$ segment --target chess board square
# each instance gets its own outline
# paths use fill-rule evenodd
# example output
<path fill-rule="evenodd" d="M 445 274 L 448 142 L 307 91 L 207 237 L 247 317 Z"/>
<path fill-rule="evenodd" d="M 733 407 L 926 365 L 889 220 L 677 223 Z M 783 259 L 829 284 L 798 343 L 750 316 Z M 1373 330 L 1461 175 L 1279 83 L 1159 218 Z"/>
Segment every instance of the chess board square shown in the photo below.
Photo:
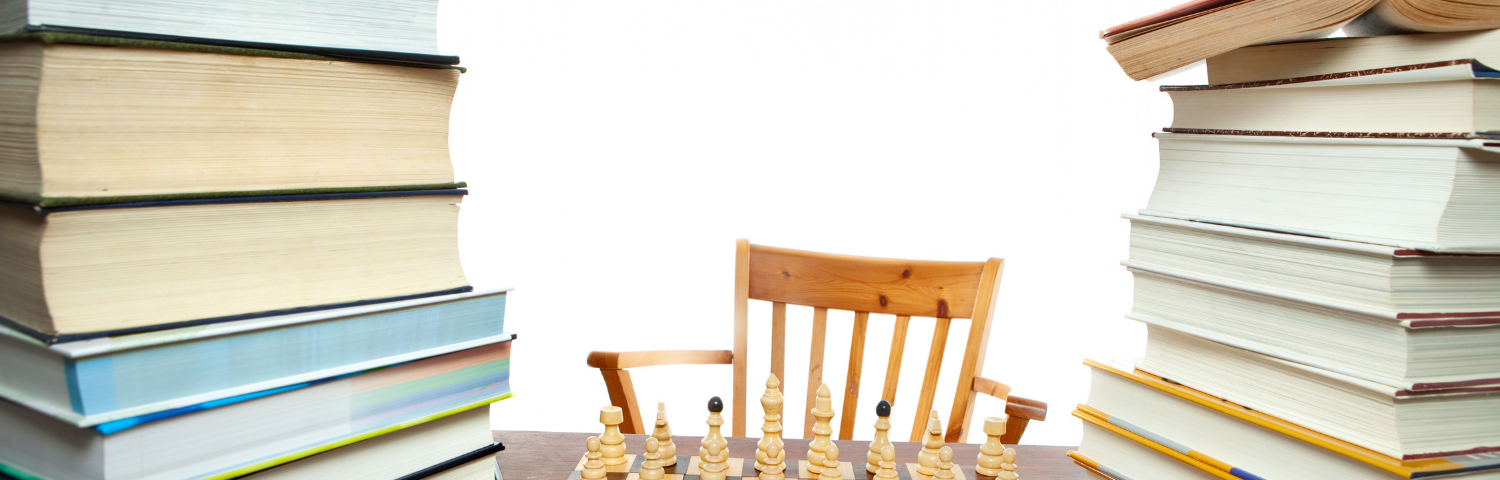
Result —
<path fill-rule="evenodd" d="M 816 479 L 820 475 L 809 472 L 808 468 L 810 464 L 805 460 L 798 460 L 798 479 Z M 852 462 L 840 462 L 840 469 L 843 479 L 848 480 L 854 479 L 855 471 Z M 863 472 L 863 464 L 860 464 L 860 471 Z"/>
<path fill-rule="evenodd" d="M 919 478 L 917 471 L 919 464 L 915 463 L 907 463 L 905 472 L 911 478 Z M 954 478 L 957 480 L 967 480 L 968 478 L 963 468 L 954 468 L 952 470 L 954 474 Z M 908 478 L 907 476 L 903 476 L 900 478 Z"/>

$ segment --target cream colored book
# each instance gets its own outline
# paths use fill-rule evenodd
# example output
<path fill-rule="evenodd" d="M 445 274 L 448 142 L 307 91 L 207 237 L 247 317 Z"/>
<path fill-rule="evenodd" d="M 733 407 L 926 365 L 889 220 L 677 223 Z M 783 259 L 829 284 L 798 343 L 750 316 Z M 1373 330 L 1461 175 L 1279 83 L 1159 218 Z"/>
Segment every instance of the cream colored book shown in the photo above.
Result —
<path fill-rule="evenodd" d="M 448 151 L 448 115 L 460 73 L 457 69 L 423 68 L 302 58 L 281 58 L 196 51 L 14 41 L 0 44 L 0 200 L 30 203 L 46 207 L 150 200 L 306 193 L 452 188 L 456 186 Z"/>
<path fill-rule="evenodd" d="M 1335 38 L 1240 48 L 1207 59 L 1208 82 L 1213 85 L 1221 85 L 1306 77 L 1463 59 L 1472 59 L 1490 66 L 1500 65 L 1500 29 L 1470 32 L 1413 34 L 1352 38 Z"/>
<path fill-rule="evenodd" d="M 459 260 L 457 242 L 458 204 L 465 190 L 448 190 L 164 201 L 46 209 L 0 204 L 0 322 L 48 343 L 200 325 L 243 319 L 469 291 Z"/>

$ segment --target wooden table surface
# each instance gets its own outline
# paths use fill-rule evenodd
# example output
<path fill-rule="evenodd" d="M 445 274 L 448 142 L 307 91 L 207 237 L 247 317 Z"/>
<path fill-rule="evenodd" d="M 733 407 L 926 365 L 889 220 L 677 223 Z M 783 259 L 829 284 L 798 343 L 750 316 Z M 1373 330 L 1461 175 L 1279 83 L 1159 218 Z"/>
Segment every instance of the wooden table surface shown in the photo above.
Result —
<path fill-rule="evenodd" d="M 586 439 L 599 433 L 574 433 L 495 431 L 494 438 L 505 445 L 505 450 L 496 455 L 504 480 L 550 479 L 565 479 L 576 466 L 586 450 Z M 1017 472 L 1023 480 L 1088 479 L 1086 471 L 1074 464 L 1065 454 L 1072 447 L 1019 445 L 1014 447 L 1017 451 Z M 841 460 L 853 463 L 862 471 L 869 441 L 837 441 Z M 966 471 L 972 471 L 980 444 L 952 444 L 955 464 L 964 466 Z M 732 457 L 753 458 L 758 438 L 727 438 Z M 898 464 L 914 463 L 921 448 L 920 443 L 894 442 Z M 788 463 L 804 459 L 810 441 L 806 439 L 785 439 Z M 679 455 L 695 455 L 703 437 L 673 436 Z M 627 453 L 643 454 L 646 435 L 625 435 Z"/>

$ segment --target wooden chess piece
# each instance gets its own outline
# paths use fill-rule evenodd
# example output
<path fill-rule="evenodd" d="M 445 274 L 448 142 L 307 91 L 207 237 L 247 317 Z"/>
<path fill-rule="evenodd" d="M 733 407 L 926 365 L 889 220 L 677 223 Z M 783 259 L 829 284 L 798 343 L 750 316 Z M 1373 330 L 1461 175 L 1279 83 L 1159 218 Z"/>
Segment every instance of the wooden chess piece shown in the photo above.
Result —
<path fill-rule="evenodd" d="M 880 480 L 897 479 L 900 477 L 896 470 L 897 466 L 895 459 L 895 450 L 893 445 L 887 445 L 882 448 L 880 453 L 881 457 L 879 468 L 876 473 L 875 478 Z"/>
<path fill-rule="evenodd" d="M 955 479 L 954 466 L 952 462 L 953 452 L 951 447 L 945 446 L 939 450 L 939 459 L 938 468 L 935 474 L 935 479 L 944 480 Z"/>
<path fill-rule="evenodd" d="M 758 475 L 758 480 L 785 480 L 785 455 L 784 444 L 778 442 L 767 446 L 766 451 L 768 461 Z"/>
<path fill-rule="evenodd" d="M 983 431 L 987 437 L 986 441 L 981 445 L 976 464 L 976 473 L 985 476 L 998 477 L 1001 472 L 1002 458 L 1005 448 L 1000 441 L 1000 436 L 1004 434 L 1008 418 L 1003 414 L 999 417 L 987 417 L 984 422 Z"/>
<path fill-rule="evenodd" d="M 821 472 L 826 458 L 824 452 L 827 447 L 833 444 L 831 438 L 832 430 L 831 421 L 834 416 L 834 410 L 832 409 L 831 392 L 825 382 L 819 388 L 816 394 L 815 405 L 811 412 L 815 419 L 815 424 L 813 428 L 814 438 L 810 443 L 807 455 L 808 474 L 816 474 Z"/>
<path fill-rule="evenodd" d="M 888 432 L 891 427 L 889 418 L 892 404 L 885 400 L 881 400 L 877 405 L 877 415 L 878 419 L 875 425 L 876 431 L 874 438 L 870 443 L 867 458 L 866 472 L 877 473 L 881 459 L 883 447 L 892 445 L 889 439 Z"/>
<path fill-rule="evenodd" d="M 624 419 L 622 408 L 614 406 L 600 408 L 600 422 L 605 425 L 604 433 L 598 438 L 601 444 L 602 460 L 605 466 L 614 466 L 626 463 L 625 457 L 626 449 L 624 445 L 624 437 L 619 428 Z"/>
<path fill-rule="evenodd" d="M 653 437 L 648 437 L 645 446 L 645 459 L 638 473 L 638 480 L 661 480 L 665 477 L 665 472 L 661 464 L 659 449 L 659 442 Z"/>
<path fill-rule="evenodd" d="M 785 446 L 781 436 L 782 427 L 780 414 L 784 399 L 778 388 L 780 383 L 773 373 L 766 382 L 766 390 L 760 401 L 763 407 L 764 413 L 763 436 L 757 445 L 755 469 L 764 473 L 764 468 L 769 464 L 772 456 L 769 452 L 772 445 L 779 445 L 778 449 L 780 457 L 775 463 L 784 463 L 785 457 Z"/>
<path fill-rule="evenodd" d="M 727 476 L 729 454 L 727 442 L 720 432 L 720 427 L 724 421 L 721 415 L 723 404 L 721 398 L 716 396 L 710 399 L 708 406 L 710 414 L 706 423 L 709 425 L 709 434 L 702 439 L 699 455 L 700 461 L 699 468 L 701 480 L 725 480 Z"/>
<path fill-rule="evenodd" d="M 1019 476 L 1015 471 L 1017 467 L 1014 462 L 1017 454 L 1015 450 L 1007 447 L 1002 455 L 1001 473 L 995 477 L 1001 480 L 1018 480 Z"/>
<path fill-rule="evenodd" d="M 939 460 L 939 451 L 944 445 L 943 433 L 940 420 L 937 411 L 933 410 L 928 422 L 926 438 L 922 449 L 918 456 L 917 480 L 932 480 L 936 473 Z"/>
<path fill-rule="evenodd" d="M 591 436 L 587 440 L 587 452 L 585 456 L 586 460 L 581 473 L 582 480 L 599 480 L 607 478 L 604 463 L 599 459 L 603 456 L 600 451 L 601 445 L 598 437 Z"/>
<path fill-rule="evenodd" d="M 663 467 L 670 467 L 676 465 L 677 461 L 675 446 L 665 412 L 664 402 L 659 402 L 657 415 L 655 423 L 655 428 L 652 435 L 659 443 L 659 450 Z"/>
<path fill-rule="evenodd" d="M 823 467 L 819 473 L 818 480 L 842 480 L 841 462 L 838 460 L 839 450 L 836 444 L 830 443 L 824 451 L 825 461 L 824 459 Z"/>

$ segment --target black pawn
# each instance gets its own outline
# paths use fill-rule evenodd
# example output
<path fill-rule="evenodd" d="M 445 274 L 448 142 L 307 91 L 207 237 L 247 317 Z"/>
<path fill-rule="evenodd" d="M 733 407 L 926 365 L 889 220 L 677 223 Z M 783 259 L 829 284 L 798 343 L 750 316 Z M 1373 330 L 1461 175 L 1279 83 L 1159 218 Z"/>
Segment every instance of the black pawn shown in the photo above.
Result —
<path fill-rule="evenodd" d="M 708 409 L 710 412 L 717 413 L 722 412 L 723 408 L 723 403 L 719 396 L 714 396 L 709 400 L 708 405 Z"/>
<path fill-rule="evenodd" d="M 885 400 L 881 400 L 877 405 L 877 410 L 876 412 L 878 417 L 889 417 L 891 410 L 891 403 Z"/>

